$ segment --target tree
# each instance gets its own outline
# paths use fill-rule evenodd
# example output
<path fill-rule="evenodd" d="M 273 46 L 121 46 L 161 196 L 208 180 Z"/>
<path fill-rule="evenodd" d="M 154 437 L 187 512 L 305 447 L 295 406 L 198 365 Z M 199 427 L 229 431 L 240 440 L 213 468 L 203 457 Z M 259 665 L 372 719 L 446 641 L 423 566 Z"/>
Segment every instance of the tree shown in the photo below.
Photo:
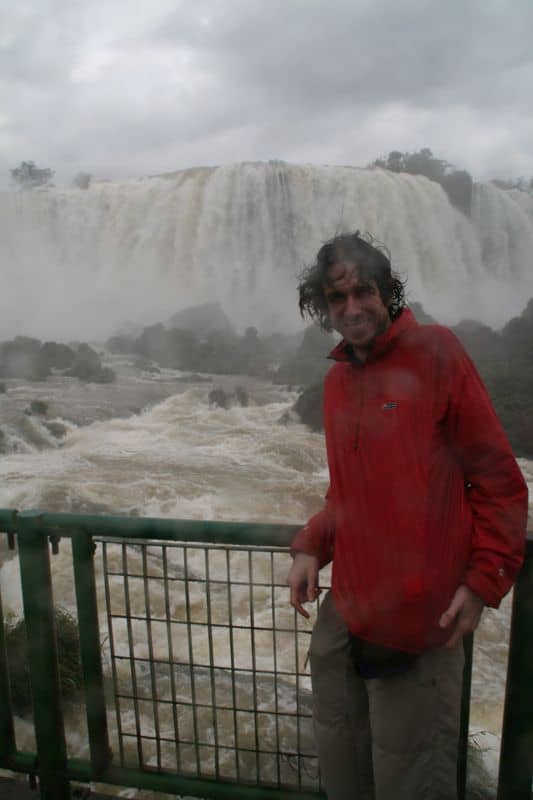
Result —
<path fill-rule="evenodd" d="M 52 186 L 51 182 L 55 172 L 49 168 L 42 169 L 37 167 L 33 161 L 22 161 L 19 167 L 10 170 L 12 179 L 18 185 L 21 190 L 30 190 L 42 186 Z"/>
<path fill-rule="evenodd" d="M 513 178 L 493 179 L 489 182 L 498 188 L 506 190 L 516 189 L 527 192 L 533 192 L 533 176 L 529 180 L 524 177 L 517 178 Z"/>
<path fill-rule="evenodd" d="M 469 215 L 471 207 L 473 183 L 471 176 L 465 171 L 456 170 L 454 166 L 445 160 L 437 158 L 429 148 L 423 148 L 414 153 L 395 151 L 391 151 L 387 157 L 382 157 L 377 159 L 368 166 L 377 167 L 398 173 L 406 173 L 414 175 L 422 175 L 433 181 L 439 183 L 447 194 L 450 201 L 454 206 L 467 215 Z"/>
<path fill-rule="evenodd" d="M 415 175 L 420 174 L 439 183 L 452 167 L 447 161 L 435 157 L 429 148 L 423 148 L 417 152 L 412 153 L 397 151 L 392 151 L 388 154 L 387 158 L 383 157 L 375 160 L 370 166 L 383 168 L 395 172 L 405 172 Z"/>

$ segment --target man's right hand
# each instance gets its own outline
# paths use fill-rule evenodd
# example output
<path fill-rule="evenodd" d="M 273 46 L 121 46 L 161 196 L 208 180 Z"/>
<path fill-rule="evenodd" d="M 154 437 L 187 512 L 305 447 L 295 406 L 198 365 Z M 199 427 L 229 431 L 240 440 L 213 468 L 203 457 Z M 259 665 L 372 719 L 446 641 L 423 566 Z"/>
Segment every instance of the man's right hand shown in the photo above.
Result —
<path fill-rule="evenodd" d="M 320 593 L 318 586 L 318 582 L 319 562 L 317 557 L 301 552 L 297 552 L 294 558 L 292 566 L 287 577 L 287 583 L 290 589 L 290 604 L 304 617 L 309 619 L 309 614 L 303 607 L 302 603 L 314 601 Z"/>

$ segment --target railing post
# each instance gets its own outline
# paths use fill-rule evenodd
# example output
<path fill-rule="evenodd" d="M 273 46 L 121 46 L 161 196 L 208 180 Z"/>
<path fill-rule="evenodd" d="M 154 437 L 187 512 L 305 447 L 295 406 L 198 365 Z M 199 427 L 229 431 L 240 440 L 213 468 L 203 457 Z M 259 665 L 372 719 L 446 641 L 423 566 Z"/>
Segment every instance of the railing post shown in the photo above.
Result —
<path fill-rule="evenodd" d="M 461 715 L 457 770 L 457 780 L 458 800 L 465 800 L 466 794 L 467 767 L 468 757 L 468 747 L 470 712 L 472 673 L 473 645 L 474 638 L 471 634 L 463 639 L 463 645 L 465 660 L 463 675 L 463 682 L 461 704 Z"/>
<path fill-rule="evenodd" d="M 72 545 L 82 668 L 85 693 L 87 720 L 93 779 L 98 780 L 103 770 L 109 766 L 112 756 L 109 744 L 99 631 L 94 559 L 95 545 L 90 534 L 78 530 L 72 532 Z"/>
<path fill-rule="evenodd" d="M 0 763 L 6 766 L 9 759 L 16 750 L 10 687 L 5 637 L 4 622 L 2 606 L 1 591 L 0 593 Z"/>
<path fill-rule="evenodd" d="M 40 530 L 40 516 L 34 512 L 24 512 L 18 516 L 18 538 L 22 589 L 25 623 L 28 645 L 29 668 L 32 693 L 41 800 L 70 800 L 70 788 L 66 773 L 66 748 L 61 698 L 48 540 L 47 536 Z"/>
<path fill-rule="evenodd" d="M 514 591 L 505 703 L 504 711 L 497 800 L 530 800 L 532 788 L 533 758 L 533 542 L 529 541 L 524 565 L 517 581 Z"/>

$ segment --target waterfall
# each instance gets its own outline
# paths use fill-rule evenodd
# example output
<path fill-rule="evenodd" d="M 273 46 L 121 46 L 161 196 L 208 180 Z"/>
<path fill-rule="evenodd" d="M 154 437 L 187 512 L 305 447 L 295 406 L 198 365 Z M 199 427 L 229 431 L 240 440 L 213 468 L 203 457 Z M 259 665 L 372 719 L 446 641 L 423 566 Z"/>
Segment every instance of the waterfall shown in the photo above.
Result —
<path fill-rule="evenodd" d="M 528 254 L 533 250 L 533 200 L 523 192 L 507 192 L 490 185 L 475 186 L 471 220 L 453 207 L 439 185 L 420 176 L 390 173 L 379 169 L 302 165 L 268 162 L 193 169 L 124 183 L 94 182 L 88 190 L 56 189 L 0 193 L 0 261 L 3 276 L 0 309 L 0 335 L 30 334 L 40 336 L 104 338 L 127 320 L 143 324 L 160 320 L 189 305 L 218 299 L 237 325 L 255 324 L 262 330 L 295 327 L 298 323 L 295 289 L 295 276 L 313 257 L 321 243 L 339 231 L 367 230 L 390 248 L 394 267 L 408 278 L 408 297 L 422 302 L 428 311 L 444 321 L 455 321 L 462 316 L 477 317 L 497 326 L 520 311 L 533 292 L 533 275 Z"/>

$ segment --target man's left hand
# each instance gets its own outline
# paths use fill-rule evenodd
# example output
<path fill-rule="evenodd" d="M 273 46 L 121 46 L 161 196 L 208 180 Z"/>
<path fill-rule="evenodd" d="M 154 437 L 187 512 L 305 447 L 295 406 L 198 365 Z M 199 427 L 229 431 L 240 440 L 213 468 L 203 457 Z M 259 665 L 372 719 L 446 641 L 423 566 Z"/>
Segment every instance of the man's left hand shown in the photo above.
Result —
<path fill-rule="evenodd" d="M 448 608 L 442 615 L 439 621 L 440 628 L 450 628 L 451 635 L 443 647 L 452 648 L 457 646 L 465 635 L 472 633 L 476 628 L 479 622 L 484 606 L 484 601 L 470 589 L 465 585 L 460 585 L 456 591 Z"/>

